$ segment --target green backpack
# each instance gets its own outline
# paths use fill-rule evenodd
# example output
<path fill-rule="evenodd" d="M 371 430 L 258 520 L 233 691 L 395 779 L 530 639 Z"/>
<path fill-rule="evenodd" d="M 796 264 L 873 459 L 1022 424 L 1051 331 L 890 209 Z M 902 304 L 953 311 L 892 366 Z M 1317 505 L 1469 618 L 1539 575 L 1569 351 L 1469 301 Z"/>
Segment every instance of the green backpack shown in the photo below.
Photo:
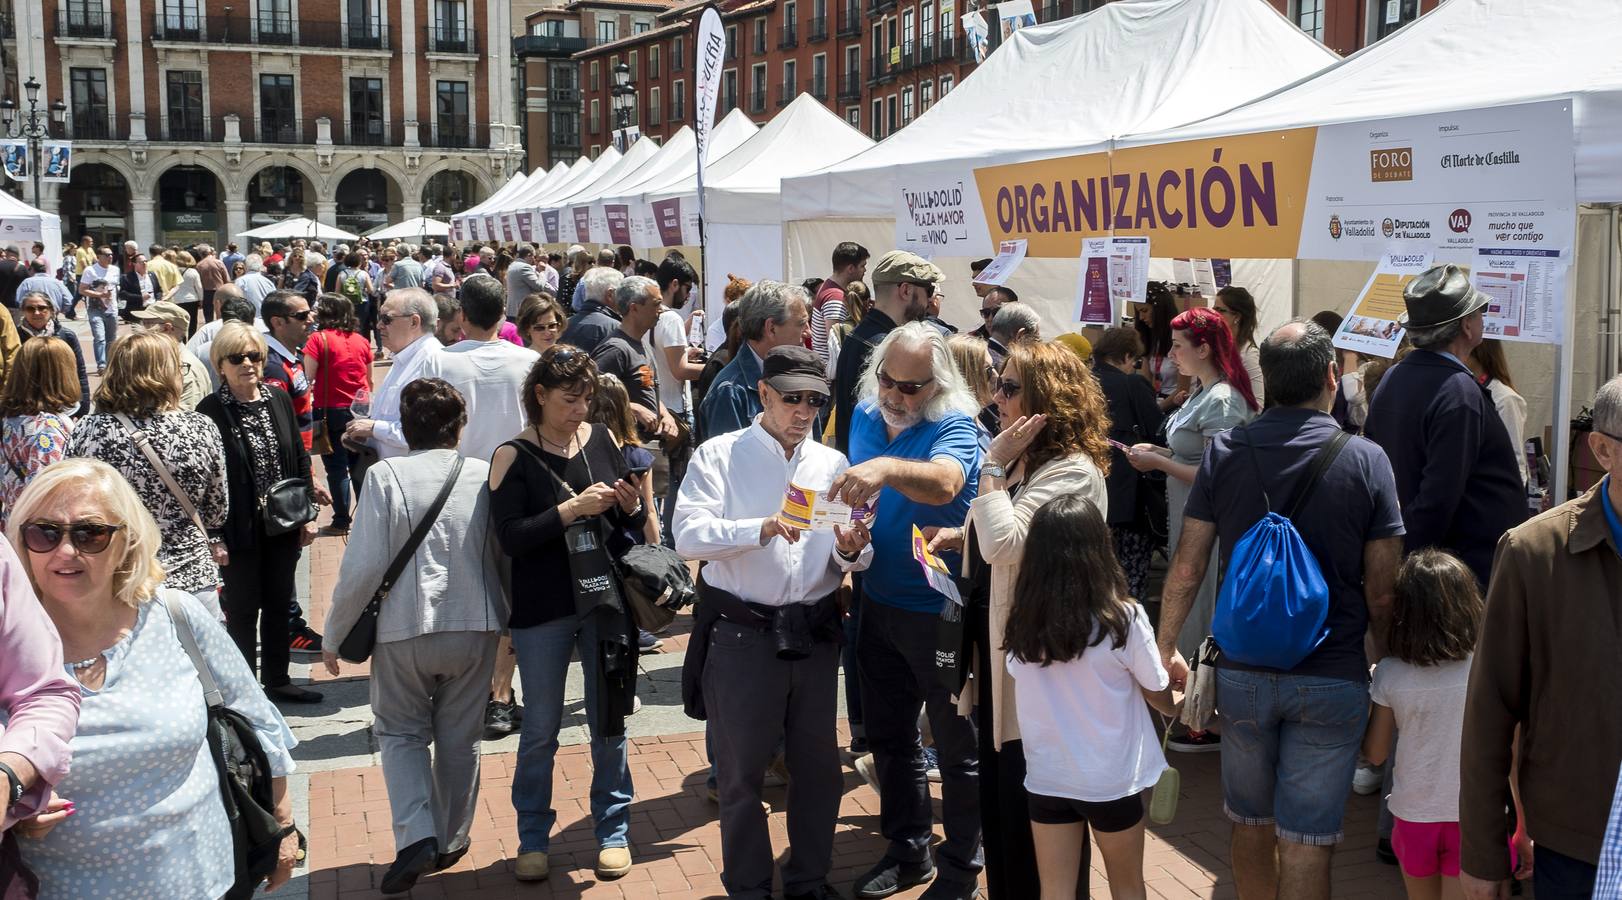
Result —
<path fill-rule="evenodd" d="M 342 294 L 357 306 L 364 301 L 362 285 L 358 270 L 351 269 L 344 274 L 340 288 Z"/>

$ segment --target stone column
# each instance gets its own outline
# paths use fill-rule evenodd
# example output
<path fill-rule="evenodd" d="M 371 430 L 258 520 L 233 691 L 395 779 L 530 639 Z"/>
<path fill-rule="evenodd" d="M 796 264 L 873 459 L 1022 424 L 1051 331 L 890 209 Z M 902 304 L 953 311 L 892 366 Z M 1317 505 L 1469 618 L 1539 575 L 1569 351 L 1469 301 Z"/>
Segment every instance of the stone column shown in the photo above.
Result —
<path fill-rule="evenodd" d="M 156 200 L 150 197 L 142 198 L 132 197 L 130 201 L 131 213 L 130 221 L 131 233 L 128 239 L 135 240 L 141 248 L 146 248 L 157 242 L 158 232 L 156 217 Z"/>
<path fill-rule="evenodd" d="M 315 220 L 320 223 L 331 226 L 336 226 L 336 200 L 318 199 L 315 204 Z"/>
<path fill-rule="evenodd" d="M 248 203 L 246 199 L 227 199 L 225 203 L 226 209 L 226 227 L 225 242 L 237 241 L 240 235 L 249 229 L 248 210 Z M 224 244 L 220 246 L 223 251 Z"/>

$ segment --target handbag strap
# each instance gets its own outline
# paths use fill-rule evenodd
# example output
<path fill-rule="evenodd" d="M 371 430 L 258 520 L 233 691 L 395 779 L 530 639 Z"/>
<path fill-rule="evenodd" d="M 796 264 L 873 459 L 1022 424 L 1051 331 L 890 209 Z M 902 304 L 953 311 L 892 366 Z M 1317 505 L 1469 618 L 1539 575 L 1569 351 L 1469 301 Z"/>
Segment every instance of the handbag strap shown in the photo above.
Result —
<path fill-rule="evenodd" d="M 1338 456 L 1351 436 L 1338 428 L 1335 435 L 1321 445 L 1313 464 L 1295 498 L 1284 513 L 1285 517 L 1293 520 L 1313 493 L 1327 469 Z M 1250 438 L 1250 425 L 1241 426 L 1246 437 L 1247 456 L 1250 460 L 1268 512 L 1273 510 L 1270 497 L 1265 486 L 1268 482 L 1262 473 L 1255 444 Z"/>
<path fill-rule="evenodd" d="M 180 486 L 160 456 L 152 446 L 149 437 L 143 430 L 137 429 L 131 419 L 125 413 L 115 413 L 114 417 L 154 469 L 168 490 L 206 540 L 208 532 L 193 502 L 186 491 Z"/>
<path fill-rule="evenodd" d="M 211 708 L 223 705 L 223 697 L 211 670 L 196 640 L 195 633 L 183 605 L 167 603 L 160 589 L 153 597 L 166 609 L 175 627 L 176 634 L 195 668 L 203 688 L 207 705 Z"/>
<path fill-rule="evenodd" d="M 451 493 L 463 468 L 464 458 L 457 455 L 449 474 L 425 515 L 414 528 L 405 543 L 397 553 L 384 575 L 378 593 L 386 595 L 437 520 Z"/>

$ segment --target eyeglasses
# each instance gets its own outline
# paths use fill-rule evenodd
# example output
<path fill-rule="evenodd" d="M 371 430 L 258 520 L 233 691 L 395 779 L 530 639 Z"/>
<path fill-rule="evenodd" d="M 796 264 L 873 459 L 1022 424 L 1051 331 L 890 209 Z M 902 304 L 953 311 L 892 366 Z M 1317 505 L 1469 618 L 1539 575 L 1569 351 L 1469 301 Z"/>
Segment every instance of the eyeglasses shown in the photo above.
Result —
<path fill-rule="evenodd" d="M 1022 389 L 1022 385 L 1014 381 L 1005 379 L 999 381 L 995 386 L 993 390 L 993 396 L 1002 396 L 1011 399 L 1019 395 Z"/>
<path fill-rule="evenodd" d="M 251 362 L 256 365 L 262 363 L 266 357 L 263 353 L 256 351 L 249 351 L 251 352 L 228 354 L 223 357 L 227 362 L 233 365 L 241 365 L 246 361 Z"/>
<path fill-rule="evenodd" d="M 876 375 L 880 387 L 886 390 L 897 390 L 904 395 L 913 396 L 932 382 L 933 378 L 917 381 L 899 381 L 892 378 L 880 370 Z"/>
<path fill-rule="evenodd" d="M 998 309 L 998 307 L 982 307 L 979 312 L 982 317 L 987 318 L 994 316 Z"/>
<path fill-rule="evenodd" d="M 56 550 L 65 535 L 77 551 L 86 554 L 99 554 L 107 549 L 114 534 L 125 526 L 94 522 L 56 523 L 44 521 L 26 523 L 22 531 L 25 547 L 35 553 L 49 553 Z"/>
<path fill-rule="evenodd" d="M 531 330 L 554 331 L 561 329 L 561 323 L 552 320 L 552 322 L 542 323 L 537 322 L 531 326 Z"/>
<path fill-rule="evenodd" d="M 416 314 L 412 313 L 389 314 L 380 312 L 378 318 L 378 324 L 383 327 L 386 327 L 394 321 L 400 320 Z"/>
<path fill-rule="evenodd" d="M 1615 441 L 1622 443 L 1622 437 L 1599 429 L 1594 429 L 1596 433 Z"/>
<path fill-rule="evenodd" d="M 799 406 L 802 402 L 810 405 L 814 409 L 819 409 L 825 406 L 829 400 L 828 395 L 812 391 L 807 392 L 784 393 L 779 395 L 784 403 L 791 406 Z"/>

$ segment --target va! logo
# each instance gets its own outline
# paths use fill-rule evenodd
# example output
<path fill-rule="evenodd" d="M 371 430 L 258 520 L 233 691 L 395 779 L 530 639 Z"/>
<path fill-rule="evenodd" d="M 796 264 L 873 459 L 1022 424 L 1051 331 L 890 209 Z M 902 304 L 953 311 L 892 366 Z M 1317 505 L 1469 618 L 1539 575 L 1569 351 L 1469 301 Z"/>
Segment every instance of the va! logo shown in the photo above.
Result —
<path fill-rule="evenodd" d="M 1448 226 L 1452 232 L 1461 234 L 1469 232 L 1472 221 L 1471 213 L 1467 209 L 1459 208 L 1448 215 Z"/>

